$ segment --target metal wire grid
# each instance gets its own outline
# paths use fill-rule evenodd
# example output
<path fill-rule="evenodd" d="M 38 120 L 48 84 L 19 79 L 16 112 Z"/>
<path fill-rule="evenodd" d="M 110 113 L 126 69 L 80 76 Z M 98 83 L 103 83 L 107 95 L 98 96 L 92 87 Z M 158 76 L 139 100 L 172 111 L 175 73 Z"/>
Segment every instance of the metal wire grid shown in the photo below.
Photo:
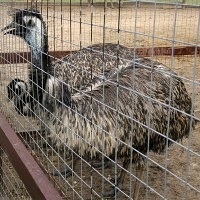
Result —
<path fill-rule="evenodd" d="M 5 152 L 1 149 L 0 148 L 1 154 L 2 163 L 1 168 L 1 179 L 0 190 L 1 190 L 0 194 L 0 198 L 4 200 L 9 199 L 16 199 L 22 200 L 20 199 L 30 200 L 32 199 L 30 196 L 23 183 L 18 176 L 16 172 L 10 162 Z"/>
<path fill-rule="evenodd" d="M 153 47 L 159 45 L 193 45 L 198 46 L 199 28 L 199 10 L 188 8 L 185 10 L 179 10 L 178 6 L 174 6 L 172 10 L 161 10 L 157 9 L 155 2 L 152 1 L 152 7 L 143 9 L 143 10 L 133 7 L 135 13 L 128 17 L 128 12 L 131 12 L 126 6 L 117 12 L 112 10 L 106 11 L 106 17 L 104 14 L 105 9 L 100 7 L 100 12 L 95 12 L 96 7 L 92 8 L 78 8 L 59 6 L 46 7 L 46 4 L 40 6 L 43 17 L 47 20 L 48 26 L 50 49 L 55 50 L 78 49 L 88 45 L 103 42 L 110 42 L 124 44 L 134 47 L 148 45 Z M 199 195 L 199 186 L 195 179 L 198 174 L 199 153 L 198 142 L 198 124 L 197 129 L 191 133 L 189 139 L 181 143 L 173 141 L 174 144 L 166 151 L 164 155 L 155 155 L 149 152 L 145 156 L 148 160 L 148 166 L 146 172 L 145 179 L 141 181 L 146 190 L 141 191 L 141 196 L 145 199 L 151 199 L 155 197 L 159 199 L 176 198 L 175 196 L 170 196 L 170 193 L 176 194 L 178 199 L 182 197 L 186 199 L 198 199 Z M 4 112 L 11 112 L 11 122 L 16 130 L 24 131 L 35 130 L 38 134 L 33 134 L 21 135 L 23 140 L 36 156 L 38 160 L 47 172 L 62 169 L 66 166 L 71 167 L 68 161 L 74 159 L 73 155 L 75 152 L 64 144 L 60 150 L 49 142 L 47 133 L 42 135 L 39 131 L 38 122 L 24 116 L 20 116 L 14 112 L 14 108 L 11 110 L 12 103 L 7 104 L 6 99 L 7 96 L 5 87 L 9 81 L 16 77 L 18 71 L 20 78 L 27 80 L 27 76 L 23 76 L 18 65 L 11 65 L 7 66 L 2 66 L 2 70 L 8 77 L 5 82 L 1 81 L 3 94 L 1 98 L 1 104 Z M 77 155 L 81 158 L 77 167 L 72 166 L 73 173 L 71 179 L 67 179 L 62 175 L 54 179 L 68 199 L 97 199 L 101 198 L 101 194 L 108 185 L 105 181 L 109 181 L 112 174 L 116 175 L 122 164 L 113 162 L 114 167 L 107 169 L 98 170 L 91 167 L 90 163 L 84 157 Z M 199 56 L 195 53 L 194 56 L 182 57 L 156 57 L 152 54 L 152 59 L 161 61 L 177 72 L 183 80 L 191 94 L 197 115 L 194 116 L 199 120 L 199 101 L 198 97 L 199 91 Z M 130 168 L 133 170 L 127 172 L 127 182 L 120 194 L 116 199 L 130 199 L 132 191 L 131 186 L 136 178 L 134 168 Z M 6 48 L 17 53 L 17 49 L 24 51 L 27 47 L 22 48 L 22 41 L 17 42 L 16 38 L 4 37 L 2 40 L 5 45 L 1 45 L 1 49 Z M 166 20 L 165 26 L 168 30 L 164 32 L 158 23 L 163 15 Z M 1 19 L 5 25 L 10 21 L 5 13 Z M 192 18 L 185 18 L 183 25 L 184 13 L 189 13 Z M 176 34 L 179 28 L 183 30 L 180 35 Z M 144 22 L 150 19 L 150 23 L 147 27 Z M 178 169 L 174 169 L 174 165 L 180 165 Z M 127 24 L 132 18 L 134 23 Z M 145 15 L 145 19 L 141 19 L 141 15 Z M 141 30 L 137 27 L 143 27 L 144 31 Z M 27 67 L 24 63 L 23 71 Z M 10 8 L 4 5 L 5 10 Z M 177 190 L 173 189 L 176 184 Z M 187 25 L 192 27 L 186 29 Z M 190 67 L 188 71 L 183 70 Z M 122 39 L 123 34 L 126 36 Z M 156 178 L 151 174 L 155 174 Z M 116 23 L 111 23 L 116 20 Z M 6 109 L 3 108 L 6 104 Z M 4 14 L 5 11 L 1 10 Z M 84 17 L 85 15 L 90 17 Z M 130 34 L 132 39 L 130 40 Z"/>

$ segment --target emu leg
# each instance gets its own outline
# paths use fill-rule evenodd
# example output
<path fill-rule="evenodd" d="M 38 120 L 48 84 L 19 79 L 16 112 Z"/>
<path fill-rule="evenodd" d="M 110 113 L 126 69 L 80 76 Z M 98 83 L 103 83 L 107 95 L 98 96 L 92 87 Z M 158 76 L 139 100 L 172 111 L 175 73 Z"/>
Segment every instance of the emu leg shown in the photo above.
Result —
<path fill-rule="evenodd" d="M 110 198 L 115 196 L 116 192 L 118 192 L 118 189 L 115 187 L 117 186 L 119 188 L 122 188 L 124 180 L 126 173 L 125 169 L 126 170 L 127 170 L 129 166 L 130 162 L 130 160 L 129 159 L 125 159 L 125 161 L 123 163 L 123 170 L 122 168 L 119 176 L 117 179 L 117 182 L 116 186 L 112 186 L 111 185 L 111 190 L 108 191 L 103 193 L 103 195 L 102 193 L 103 197 L 105 197 Z"/>
<path fill-rule="evenodd" d="M 140 180 L 141 180 L 142 177 L 144 173 L 144 168 L 143 167 L 139 168 L 137 171 L 136 169 L 136 175 L 138 179 L 140 179 L 138 180 L 136 179 L 135 185 L 134 188 L 134 198 L 132 199 L 137 200 L 138 200 L 138 197 L 141 183 L 139 180 Z"/>
<path fill-rule="evenodd" d="M 56 171 L 51 173 L 51 175 L 56 176 L 60 176 L 61 174 L 65 176 L 65 178 L 67 178 L 71 176 L 72 174 L 72 170 L 70 168 L 66 167 L 65 168 L 65 169 L 61 171 L 56 170 Z M 77 156 L 75 156 L 73 160 L 73 162 L 72 160 L 70 165 L 74 167 L 77 163 L 78 159 L 79 160 Z"/>
<path fill-rule="evenodd" d="M 112 10 L 114 8 L 113 5 L 113 4 L 112 0 L 110 2 Z"/>
<path fill-rule="evenodd" d="M 107 158 L 106 158 L 102 161 L 104 162 L 98 162 L 92 163 L 92 167 L 94 167 L 94 168 L 99 170 L 104 168 L 104 169 L 111 166 L 112 164 L 112 162 Z"/>

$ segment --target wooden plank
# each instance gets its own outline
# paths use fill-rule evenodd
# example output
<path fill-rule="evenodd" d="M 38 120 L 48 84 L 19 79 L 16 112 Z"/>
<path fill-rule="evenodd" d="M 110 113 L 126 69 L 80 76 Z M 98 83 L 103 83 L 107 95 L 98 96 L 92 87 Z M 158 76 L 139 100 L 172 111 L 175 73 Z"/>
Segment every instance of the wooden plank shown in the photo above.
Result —
<path fill-rule="evenodd" d="M 13 52 L 9 53 L 0 53 L 0 64 L 12 64 L 23 63 L 27 63 L 28 61 L 31 62 L 31 53 L 29 52 Z M 69 51 L 57 51 L 53 52 L 50 52 L 50 56 L 54 57 L 55 58 L 62 58 L 62 57 L 67 55 L 71 52 Z"/>
<path fill-rule="evenodd" d="M 151 48 L 153 47 L 136 48 L 135 50 L 138 55 L 146 57 L 159 56 L 157 55 L 170 56 L 193 55 L 195 55 L 195 52 L 197 52 L 197 54 L 200 54 L 200 47 L 192 46 L 181 46 L 177 47 L 173 47 L 175 48 L 169 47 L 157 47 Z M 9 53 L 0 53 L 0 64 L 12 64 L 23 63 L 27 63 L 27 61 L 31 62 L 31 53 L 29 52 L 18 52 L 16 53 L 13 52 Z M 71 52 L 69 51 L 50 51 L 49 53 L 53 60 L 53 58 L 55 58 L 59 59 L 69 54 Z"/>
<path fill-rule="evenodd" d="M 197 52 L 197 54 L 200 54 L 200 47 L 192 46 L 181 46 L 177 47 L 173 47 L 175 48 L 169 47 L 157 47 L 151 48 L 153 47 L 141 48 L 136 48 L 136 53 L 139 55 L 146 57 L 158 56 L 160 55 L 167 56 L 174 56 L 191 55 L 195 55 L 195 52 Z"/>
<path fill-rule="evenodd" d="M 3 151 L 1 147 L 0 148 L 0 192 L 1 196 L 4 196 L 4 188 L 3 173 L 3 167 L 2 169 L 3 165 L 2 167 L 3 161 L 2 162 L 3 158 L 2 160 Z"/>

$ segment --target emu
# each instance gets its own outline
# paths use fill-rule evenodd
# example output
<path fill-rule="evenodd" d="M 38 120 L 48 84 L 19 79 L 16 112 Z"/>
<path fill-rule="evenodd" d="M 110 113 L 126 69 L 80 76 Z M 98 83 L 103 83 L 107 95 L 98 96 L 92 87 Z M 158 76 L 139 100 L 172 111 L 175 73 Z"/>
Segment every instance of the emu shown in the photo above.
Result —
<path fill-rule="evenodd" d="M 141 179 L 146 160 L 145 157 L 148 151 L 158 153 L 163 152 L 170 145 L 184 137 L 188 137 L 191 125 L 194 125 L 194 121 L 191 116 L 193 113 L 191 99 L 181 78 L 174 72 L 163 64 L 150 59 L 140 58 L 134 55 L 134 59 L 130 62 L 127 62 L 120 67 L 117 62 L 111 67 L 119 69 L 108 75 L 106 79 L 84 87 L 78 92 L 72 91 L 68 81 L 67 71 L 62 74 L 63 78 L 59 76 L 60 71 L 52 73 L 56 68 L 52 64 L 49 58 L 47 63 L 43 55 L 49 54 L 42 44 L 40 48 L 31 43 L 33 53 L 38 60 L 38 51 L 43 64 L 35 65 L 39 68 L 36 74 L 35 84 L 42 86 L 41 97 L 41 101 L 47 112 L 42 116 L 42 120 L 47 124 L 49 135 L 58 147 L 64 144 L 78 154 L 95 158 L 104 155 L 112 160 L 121 159 L 123 168 L 117 177 L 116 184 L 112 185 L 111 189 L 103 194 L 106 197 L 112 197 L 123 185 L 126 173 L 131 163 L 138 167 L 138 178 Z M 13 22 L 3 29 L 7 33 L 22 36 L 27 42 L 33 42 L 32 38 L 31 31 L 25 26 L 30 25 L 32 31 L 35 24 L 38 23 L 37 18 L 41 23 L 41 16 L 36 12 L 30 14 L 30 11 L 25 10 L 21 10 L 15 13 Z M 134 199 L 138 199 L 140 185 L 137 181 L 134 191 Z M 46 34 L 43 28 L 40 34 Z M 77 57 L 73 57 L 75 61 Z M 41 43 L 44 42 L 41 38 Z M 46 50 L 44 54 L 42 52 Z"/>

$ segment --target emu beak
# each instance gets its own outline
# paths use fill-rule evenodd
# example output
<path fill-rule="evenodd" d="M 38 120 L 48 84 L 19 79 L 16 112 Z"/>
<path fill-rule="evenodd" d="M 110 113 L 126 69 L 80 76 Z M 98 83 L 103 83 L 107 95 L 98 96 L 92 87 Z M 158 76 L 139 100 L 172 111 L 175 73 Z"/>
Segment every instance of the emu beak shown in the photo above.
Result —
<path fill-rule="evenodd" d="M 17 24 L 15 22 L 11 22 L 11 23 L 7 25 L 7 26 L 2 29 L 1 28 L 1 32 L 5 31 L 6 29 L 6 32 L 4 32 L 4 35 L 9 34 L 17 35 L 17 30 L 16 32 L 17 28 Z"/>

